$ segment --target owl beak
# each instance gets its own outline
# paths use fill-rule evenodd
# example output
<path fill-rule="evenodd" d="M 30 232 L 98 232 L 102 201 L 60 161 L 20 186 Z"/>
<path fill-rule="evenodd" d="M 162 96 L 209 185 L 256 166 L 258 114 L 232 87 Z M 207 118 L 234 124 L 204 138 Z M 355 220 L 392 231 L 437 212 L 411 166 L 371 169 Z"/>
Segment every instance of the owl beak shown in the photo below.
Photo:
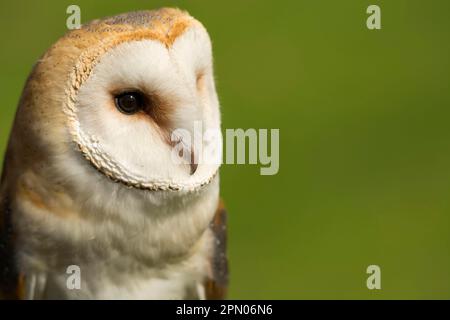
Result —
<path fill-rule="evenodd" d="M 195 158 L 195 155 L 194 148 L 191 148 L 191 152 L 190 153 L 191 157 L 190 162 L 190 174 L 193 175 L 196 171 L 198 167 L 198 164 Z"/>
<path fill-rule="evenodd" d="M 173 147 L 181 143 L 182 148 L 179 152 L 178 156 L 183 158 L 185 161 L 184 163 L 189 165 L 190 169 L 190 175 L 192 175 L 197 171 L 198 167 L 198 160 L 196 157 L 195 147 L 192 145 L 187 145 L 184 141 L 182 137 L 177 137 L 179 138 L 173 139 L 170 143 L 172 147 Z"/>

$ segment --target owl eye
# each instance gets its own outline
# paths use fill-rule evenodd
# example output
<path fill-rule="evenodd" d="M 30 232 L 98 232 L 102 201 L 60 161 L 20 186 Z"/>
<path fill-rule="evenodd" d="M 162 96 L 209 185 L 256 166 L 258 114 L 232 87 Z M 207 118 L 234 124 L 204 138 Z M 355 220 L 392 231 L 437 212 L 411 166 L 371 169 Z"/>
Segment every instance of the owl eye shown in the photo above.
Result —
<path fill-rule="evenodd" d="M 115 103 L 118 110 L 125 114 L 130 115 L 134 114 L 144 109 L 144 99 L 143 95 L 139 92 L 126 92 L 115 96 Z"/>

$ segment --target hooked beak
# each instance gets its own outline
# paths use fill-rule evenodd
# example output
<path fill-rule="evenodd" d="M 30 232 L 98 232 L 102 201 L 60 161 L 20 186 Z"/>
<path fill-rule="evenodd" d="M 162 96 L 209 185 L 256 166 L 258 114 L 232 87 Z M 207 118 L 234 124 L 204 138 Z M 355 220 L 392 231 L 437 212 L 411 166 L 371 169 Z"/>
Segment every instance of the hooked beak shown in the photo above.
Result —
<path fill-rule="evenodd" d="M 180 143 L 182 147 L 179 151 L 179 152 L 178 156 L 184 159 L 187 164 L 189 164 L 190 170 L 190 175 L 193 175 L 197 170 L 198 166 L 198 162 L 196 158 L 196 154 L 194 146 L 188 146 L 188 145 L 184 143 L 182 138 L 176 140 L 176 142 L 172 142 L 171 145 L 174 146 Z"/>
<path fill-rule="evenodd" d="M 193 146 L 190 151 L 190 174 L 193 175 L 196 171 L 198 167 L 198 164 L 195 158 L 195 154 Z"/>
<path fill-rule="evenodd" d="M 183 139 L 183 137 L 179 136 L 171 139 L 170 145 L 173 147 L 178 146 L 178 156 L 184 160 L 183 162 L 189 165 L 189 172 L 191 176 L 197 171 L 198 165 L 197 153 L 196 153 L 194 144 L 188 143 L 187 144 L 188 139 Z"/>

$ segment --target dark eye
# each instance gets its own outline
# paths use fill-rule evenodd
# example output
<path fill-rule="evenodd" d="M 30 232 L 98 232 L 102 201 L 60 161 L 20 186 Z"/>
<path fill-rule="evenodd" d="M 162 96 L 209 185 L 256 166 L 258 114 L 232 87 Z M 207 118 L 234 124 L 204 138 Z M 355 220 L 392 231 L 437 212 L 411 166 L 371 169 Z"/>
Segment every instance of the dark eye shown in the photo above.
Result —
<path fill-rule="evenodd" d="M 115 96 L 115 103 L 117 108 L 123 113 L 129 115 L 131 115 L 143 110 L 144 106 L 144 99 L 141 93 L 139 92 L 126 92 Z"/>

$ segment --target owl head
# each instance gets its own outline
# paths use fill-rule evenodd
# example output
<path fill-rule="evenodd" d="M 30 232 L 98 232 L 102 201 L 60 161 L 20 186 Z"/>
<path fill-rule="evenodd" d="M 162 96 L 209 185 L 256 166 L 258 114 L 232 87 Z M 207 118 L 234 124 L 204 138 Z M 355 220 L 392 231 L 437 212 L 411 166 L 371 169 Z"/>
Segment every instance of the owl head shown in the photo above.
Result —
<path fill-rule="evenodd" d="M 188 139 L 194 137 L 195 124 L 200 123 L 202 132 L 213 130 L 220 131 L 220 113 L 213 75 L 211 43 L 207 32 L 200 22 L 181 10 L 164 8 L 159 10 L 134 12 L 94 21 L 77 30 L 72 30 L 52 46 L 37 63 L 26 85 L 17 117 L 19 130 L 13 137 L 23 141 L 16 143 L 42 160 L 49 157 L 53 160 L 38 161 L 44 171 L 45 163 L 59 163 L 59 170 L 78 172 L 77 166 L 88 164 L 102 174 L 115 182 L 134 188 L 153 190 L 195 190 L 210 182 L 218 171 L 219 163 L 202 163 L 195 160 L 201 151 Z M 218 139 L 207 140 L 201 139 L 200 149 L 217 148 Z M 192 135 L 174 135 L 180 129 Z M 174 149 L 182 161 L 174 161 Z"/>

